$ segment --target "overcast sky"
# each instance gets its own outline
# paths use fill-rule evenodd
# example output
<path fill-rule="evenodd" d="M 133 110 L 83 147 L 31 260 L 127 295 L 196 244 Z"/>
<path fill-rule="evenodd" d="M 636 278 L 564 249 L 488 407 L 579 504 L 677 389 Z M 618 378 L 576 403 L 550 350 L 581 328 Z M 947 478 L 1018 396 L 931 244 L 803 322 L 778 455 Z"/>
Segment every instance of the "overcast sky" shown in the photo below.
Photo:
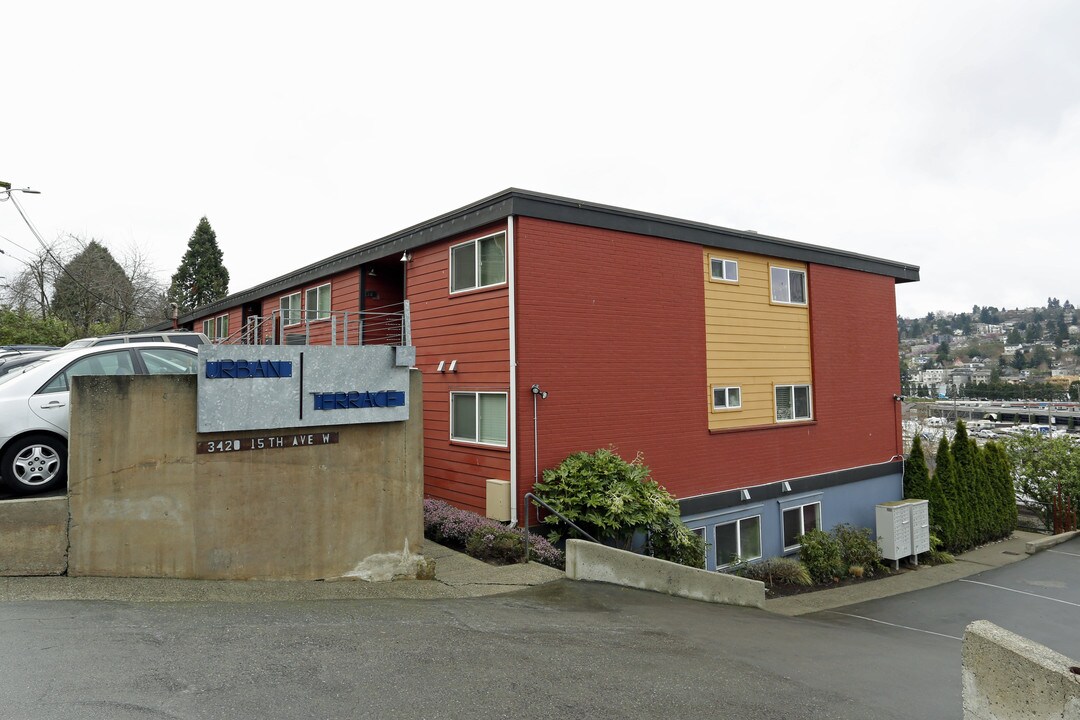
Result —
<path fill-rule="evenodd" d="M 201 215 L 215 228 L 234 292 L 513 186 L 758 232 L 919 265 L 923 281 L 896 288 L 899 313 L 1042 305 L 1048 296 L 1080 301 L 1080 2 L 1027 0 L 1012 2 L 650 2 L 440 3 L 102 2 L 5 3 L 0 35 L 4 66 L 0 104 L 0 179 L 43 191 L 19 200 L 47 240 L 68 234 L 102 240 L 119 257 L 135 246 L 149 255 L 167 283 Z M 0 275 L 13 277 L 36 243 L 9 202 L 0 207 Z"/>

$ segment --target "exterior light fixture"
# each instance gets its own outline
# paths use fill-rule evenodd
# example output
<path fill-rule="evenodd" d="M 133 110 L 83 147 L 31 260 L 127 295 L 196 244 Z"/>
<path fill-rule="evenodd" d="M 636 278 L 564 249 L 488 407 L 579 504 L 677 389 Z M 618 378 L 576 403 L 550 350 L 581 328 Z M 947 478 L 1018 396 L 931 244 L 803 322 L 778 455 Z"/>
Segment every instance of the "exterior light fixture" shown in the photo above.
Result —
<path fill-rule="evenodd" d="M 376 277 L 376 271 L 374 267 L 370 267 L 369 272 L 366 274 L 370 277 Z"/>
<path fill-rule="evenodd" d="M 793 492 L 789 481 L 783 481 L 781 484 L 781 492 L 788 493 Z"/>
<path fill-rule="evenodd" d="M 436 369 L 436 372 L 440 373 L 444 372 L 445 365 L 445 361 L 441 360 L 440 360 Z"/>
<path fill-rule="evenodd" d="M 410 262 L 412 258 L 410 254 L 407 252 L 403 252 L 403 253 L 400 259 L 400 262 L 407 263 L 405 262 Z"/>
<path fill-rule="evenodd" d="M 749 490 L 744 488 L 739 491 L 740 501 L 749 501 L 751 498 Z"/>
<path fill-rule="evenodd" d="M 454 373 L 456 372 L 456 368 L 457 360 L 455 359 L 450 362 L 448 369 L 449 372 Z"/>

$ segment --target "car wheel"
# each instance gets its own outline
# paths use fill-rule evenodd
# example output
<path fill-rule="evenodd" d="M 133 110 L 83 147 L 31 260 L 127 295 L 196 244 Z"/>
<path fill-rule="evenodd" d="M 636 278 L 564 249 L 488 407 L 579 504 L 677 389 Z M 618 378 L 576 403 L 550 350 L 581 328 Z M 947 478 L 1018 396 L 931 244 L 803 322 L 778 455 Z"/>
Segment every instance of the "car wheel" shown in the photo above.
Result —
<path fill-rule="evenodd" d="M 67 450 L 65 441 L 57 437 L 44 434 L 33 434 L 15 440 L 3 454 L 0 476 L 9 491 L 19 495 L 46 491 L 62 484 L 66 480 L 67 460 Z"/>

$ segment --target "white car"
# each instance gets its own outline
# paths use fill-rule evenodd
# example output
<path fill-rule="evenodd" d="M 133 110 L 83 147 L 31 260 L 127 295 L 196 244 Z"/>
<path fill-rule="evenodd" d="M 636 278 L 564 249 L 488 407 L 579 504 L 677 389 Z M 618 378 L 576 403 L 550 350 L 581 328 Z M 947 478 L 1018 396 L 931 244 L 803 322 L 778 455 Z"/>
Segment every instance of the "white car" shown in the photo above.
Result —
<path fill-rule="evenodd" d="M 67 444 L 70 416 L 68 405 L 72 377 L 82 375 L 193 374 L 198 371 L 198 353 L 194 348 L 172 343 L 141 343 L 54 351 L 0 376 L 0 481 L 7 491 L 19 495 L 44 491 L 62 485 L 67 479 Z"/>

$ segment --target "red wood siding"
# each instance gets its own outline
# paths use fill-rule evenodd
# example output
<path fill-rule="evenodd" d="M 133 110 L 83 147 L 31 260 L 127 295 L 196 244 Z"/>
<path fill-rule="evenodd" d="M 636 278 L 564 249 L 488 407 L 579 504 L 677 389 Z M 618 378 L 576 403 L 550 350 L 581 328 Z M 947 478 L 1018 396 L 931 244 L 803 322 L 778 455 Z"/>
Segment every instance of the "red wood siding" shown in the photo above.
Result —
<path fill-rule="evenodd" d="M 407 265 L 406 295 L 410 302 L 412 337 L 417 353 L 417 366 L 423 373 L 425 494 L 483 514 L 486 506 L 486 479 L 508 480 L 510 476 L 509 448 L 479 447 L 450 441 L 449 398 L 451 391 L 509 391 L 509 320 L 507 286 L 449 295 L 449 247 L 455 244 L 505 229 L 505 222 L 481 230 L 413 250 L 412 259 Z M 440 360 L 447 366 L 457 359 L 457 373 L 435 372 Z"/>
<path fill-rule="evenodd" d="M 700 245 L 524 218 L 517 221 L 517 302 L 519 495 L 529 491 L 534 473 L 531 384 L 539 383 L 550 395 L 539 403 L 539 463 L 541 472 L 574 451 L 613 446 L 629 460 L 640 450 L 655 479 L 680 498 L 889 460 L 897 450 L 897 409 L 892 397 L 899 384 L 895 328 L 894 281 L 890 278 L 817 265 L 809 268 L 815 423 L 710 434 L 706 404 L 705 325 Z"/>

